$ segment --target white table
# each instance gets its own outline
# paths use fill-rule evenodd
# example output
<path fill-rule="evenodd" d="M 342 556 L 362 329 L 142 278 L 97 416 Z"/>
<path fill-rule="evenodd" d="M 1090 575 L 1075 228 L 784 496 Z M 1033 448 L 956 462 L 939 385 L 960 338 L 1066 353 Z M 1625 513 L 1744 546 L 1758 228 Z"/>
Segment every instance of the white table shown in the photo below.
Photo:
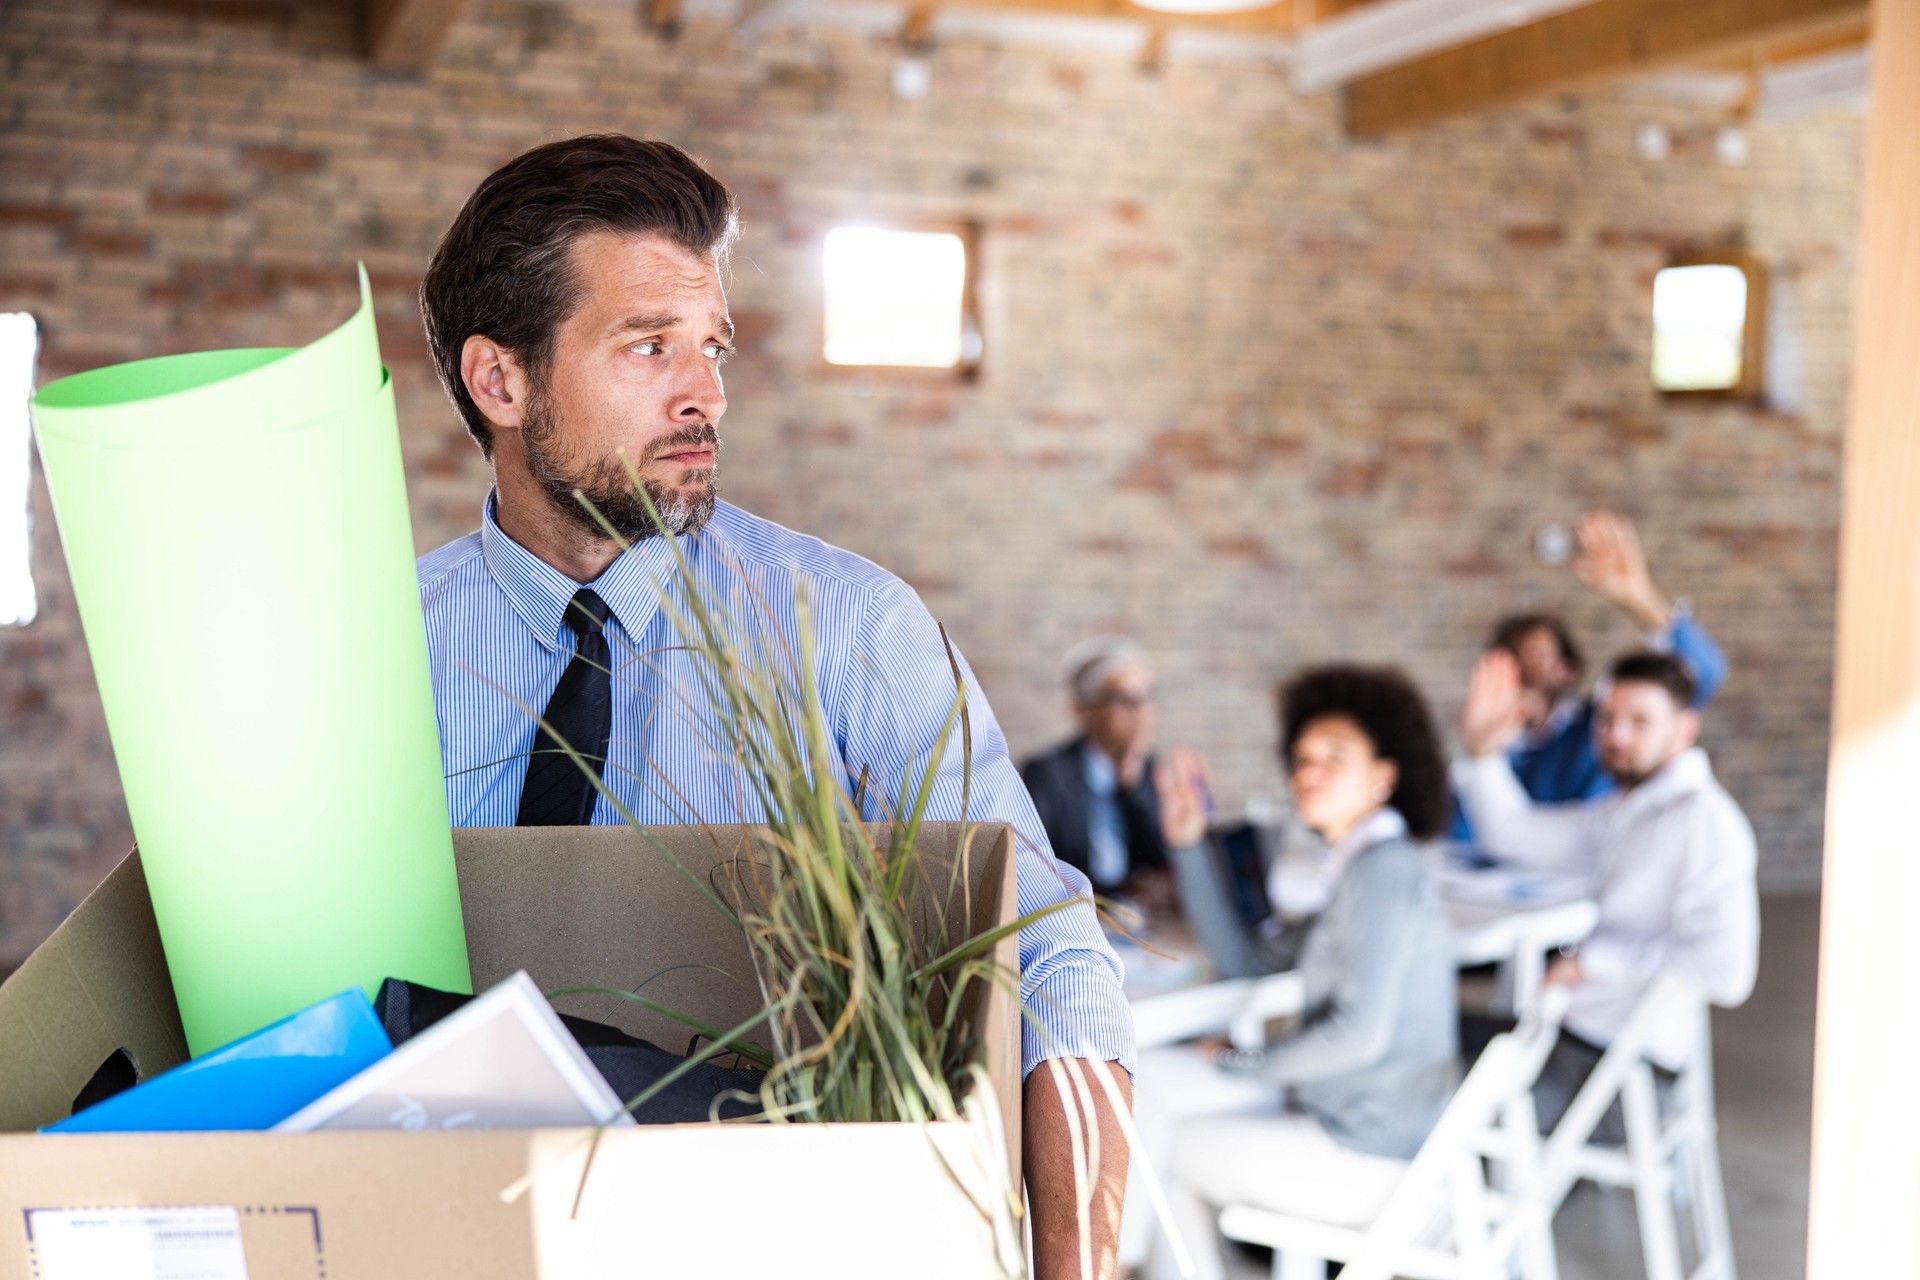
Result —
<path fill-rule="evenodd" d="M 1452 929 L 1454 956 L 1461 967 L 1499 964 L 1501 988 L 1516 1017 L 1529 1012 L 1542 985 L 1546 952 L 1584 939 L 1597 923 L 1598 907 L 1576 882 L 1517 878 L 1501 872 L 1461 872 L 1450 869 L 1436 874 Z M 1134 1011 L 1138 1044 L 1148 1048 L 1226 1031 L 1236 1043 L 1259 1044 L 1266 1021 L 1300 1013 L 1304 996 L 1296 973 L 1209 982 L 1197 942 L 1181 928 L 1168 927 L 1151 938 L 1152 945 L 1174 957 L 1170 960 L 1124 944 L 1121 952 L 1130 964 L 1126 990 Z"/>

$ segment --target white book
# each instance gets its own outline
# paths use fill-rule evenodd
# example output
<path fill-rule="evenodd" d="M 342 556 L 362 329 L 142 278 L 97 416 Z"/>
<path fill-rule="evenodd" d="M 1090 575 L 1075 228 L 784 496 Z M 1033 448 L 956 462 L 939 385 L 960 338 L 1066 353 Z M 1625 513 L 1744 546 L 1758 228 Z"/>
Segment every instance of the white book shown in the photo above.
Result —
<path fill-rule="evenodd" d="M 390 1129 L 433 1130 L 559 1127 L 634 1122 L 526 972 L 521 970 L 395 1049 L 392 1053 L 277 1125 L 279 1131 Z"/>

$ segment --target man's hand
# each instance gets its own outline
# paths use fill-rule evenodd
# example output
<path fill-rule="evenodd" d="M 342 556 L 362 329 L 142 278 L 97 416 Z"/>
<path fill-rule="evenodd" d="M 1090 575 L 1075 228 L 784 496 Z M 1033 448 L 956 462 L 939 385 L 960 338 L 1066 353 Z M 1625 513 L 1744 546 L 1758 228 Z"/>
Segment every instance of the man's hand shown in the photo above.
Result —
<path fill-rule="evenodd" d="M 1158 761 L 1154 773 L 1154 782 L 1158 793 L 1163 841 L 1170 848 L 1183 848 L 1196 844 L 1204 837 L 1208 820 L 1208 798 L 1211 793 L 1209 773 L 1206 761 L 1198 753 L 1186 748 L 1174 748 Z"/>
<path fill-rule="evenodd" d="M 1527 721 L 1527 700 L 1521 684 L 1519 665 L 1513 655 L 1504 650 L 1492 650 L 1482 655 L 1473 669 L 1462 714 L 1461 729 L 1463 744 L 1470 756 L 1480 758 L 1493 755 L 1503 750 L 1519 737 Z"/>
<path fill-rule="evenodd" d="M 1128 1144 L 1109 1095 L 1094 1073 L 1108 1072 L 1124 1105 L 1131 1109 L 1131 1079 L 1119 1063 L 1064 1059 L 1058 1064 L 1065 1079 L 1066 1098 L 1053 1068 L 1044 1062 L 1027 1075 L 1023 1095 L 1023 1158 L 1027 1194 L 1032 1213 L 1032 1240 L 1036 1280 L 1111 1280 L 1115 1273 L 1119 1225 L 1129 1157 Z M 1082 1241 L 1074 1169 L 1074 1145 L 1067 1107 L 1070 1102 L 1080 1130 L 1082 1147 L 1097 1145 L 1097 1168 L 1091 1181 L 1087 1239 Z M 1091 1127 L 1084 1099 L 1074 1084 L 1075 1067 L 1093 1104 Z M 1091 1271 L 1083 1271 L 1083 1261 L 1091 1261 Z"/>
<path fill-rule="evenodd" d="M 1575 530 L 1579 549 L 1571 567 L 1578 578 L 1597 593 L 1632 616 L 1645 631 L 1663 631 L 1670 623 L 1673 603 L 1653 583 L 1634 525 L 1627 517 L 1607 510 L 1596 510 L 1581 520 Z"/>
<path fill-rule="evenodd" d="M 1562 955 L 1554 958 L 1545 975 L 1544 984 L 1549 987 L 1558 986 L 1574 987 L 1584 982 L 1584 974 L 1579 963 L 1577 956 Z"/>

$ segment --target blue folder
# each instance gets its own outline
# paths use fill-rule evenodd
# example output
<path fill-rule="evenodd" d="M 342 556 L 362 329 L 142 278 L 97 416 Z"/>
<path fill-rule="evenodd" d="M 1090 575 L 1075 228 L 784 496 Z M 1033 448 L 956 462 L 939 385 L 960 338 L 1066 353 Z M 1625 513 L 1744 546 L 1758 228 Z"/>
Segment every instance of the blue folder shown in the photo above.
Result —
<path fill-rule="evenodd" d="M 391 1052 L 392 1044 L 362 991 L 355 987 L 244 1038 L 177 1067 L 43 1129 L 50 1133 L 169 1131 L 267 1130 Z"/>

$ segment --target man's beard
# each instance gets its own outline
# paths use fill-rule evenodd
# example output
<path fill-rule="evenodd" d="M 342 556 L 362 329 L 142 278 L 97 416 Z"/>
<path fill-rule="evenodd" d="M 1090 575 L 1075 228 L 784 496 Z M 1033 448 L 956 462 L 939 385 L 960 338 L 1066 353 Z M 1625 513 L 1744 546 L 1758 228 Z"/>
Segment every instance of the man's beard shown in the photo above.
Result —
<path fill-rule="evenodd" d="M 722 443 L 713 424 L 707 423 L 652 442 L 652 449 L 672 451 L 705 446 L 715 450 L 716 461 L 713 467 L 687 470 L 676 486 L 649 481 L 642 487 L 661 519 L 657 525 L 619 457 L 599 459 L 571 472 L 562 464 L 553 445 L 556 423 L 551 404 L 541 395 L 530 396 L 521 438 L 528 469 L 560 512 L 595 538 L 605 538 L 609 527 L 629 544 L 659 535 L 661 527 L 678 536 L 697 532 L 713 515 L 717 490 L 717 455 Z M 649 459 L 635 459 L 636 470 Z"/>
<path fill-rule="evenodd" d="M 1636 760 L 1619 760 L 1603 752 L 1599 760 L 1602 768 L 1620 792 L 1631 791 L 1642 785 L 1665 768 L 1672 758 L 1672 753 L 1650 768 L 1642 768 Z"/>
<path fill-rule="evenodd" d="M 1649 772 L 1641 771 L 1627 767 L 1621 767 L 1610 765 L 1603 765 L 1604 770 L 1619 791 L 1624 792 L 1634 790 L 1653 775 Z"/>

